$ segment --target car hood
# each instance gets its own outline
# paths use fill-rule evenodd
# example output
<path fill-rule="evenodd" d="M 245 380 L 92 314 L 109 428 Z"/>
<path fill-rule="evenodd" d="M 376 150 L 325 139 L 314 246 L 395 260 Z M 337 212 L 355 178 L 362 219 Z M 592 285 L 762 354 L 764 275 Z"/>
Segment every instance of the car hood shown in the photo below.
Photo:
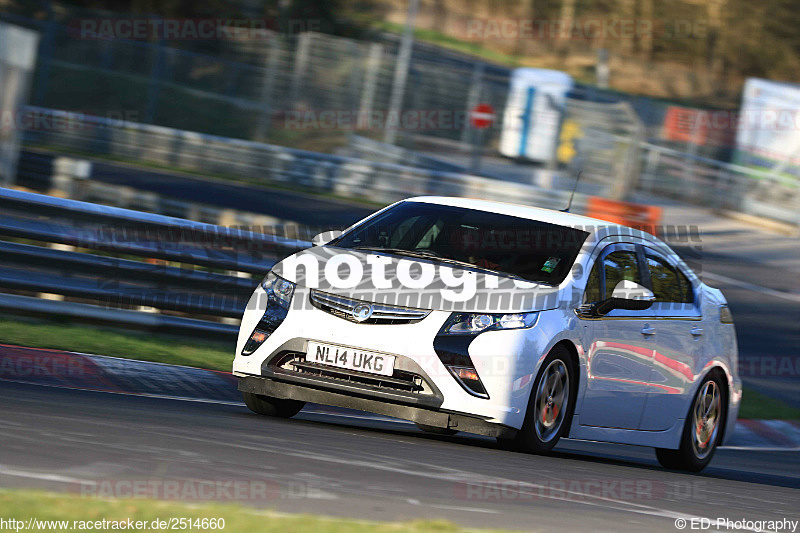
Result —
<path fill-rule="evenodd" d="M 420 259 L 377 252 L 368 252 L 321 246 L 301 251 L 283 260 L 273 267 L 273 273 L 300 286 L 364 301 L 415 308 L 449 311 L 506 313 L 538 311 L 558 307 L 558 287 L 534 283 L 435 260 Z"/>

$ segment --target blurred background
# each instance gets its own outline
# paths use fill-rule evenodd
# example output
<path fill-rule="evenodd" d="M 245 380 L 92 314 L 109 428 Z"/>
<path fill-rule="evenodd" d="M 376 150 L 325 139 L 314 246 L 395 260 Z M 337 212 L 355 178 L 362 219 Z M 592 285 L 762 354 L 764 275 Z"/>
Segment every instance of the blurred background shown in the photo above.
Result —
<path fill-rule="evenodd" d="M 33 31 L 37 41 L 25 78 L 16 86 L 23 109 L 38 116 L 56 111 L 76 112 L 65 128 L 41 123 L 26 127 L 16 118 L 17 139 L 4 142 L 32 149 L 5 156 L 4 182 L 40 190 L 48 187 L 48 160 L 38 150 L 75 153 L 233 176 L 257 182 L 280 180 L 280 169 L 312 159 L 335 165 L 332 159 L 281 150 L 279 160 L 258 160 L 258 172 L 230 167 L 219 147 L 198 155 L 195 148 L 210 139 L 173 141 L 184 131 L 285 147 L 433 170 L 478 174 L 509 181 L 564 188 L 558 169 L 578 157 L 584 169 L 584 190 L 623 199 L 632 190 L 643 190 L 797 224 L 797 165 L 800 153 L 795 114 L 800 88 L 752 78 L 796 81 L 798 62 L 797 12 L 784 0 L 757 3 L 733 0 L 654 2 L 646 0 L 607 2 L 564 0 L 492 3 L 492 7 L 469 1 L 361 2 L 290 1 L 128 2 L 25 2 L 1 0 L 0 21 Z M 496 117 L 484 132 L 471 126 L 468 113 L 480 103 L 488 104 Z M 557 84 L 543 76 L 524 77 L 524 67 L 558 69 L 568 75 Z M 520 168 L 497 156 L 528 161 L 546 169 Z M 536 150 L 519 148 L 523 129 Z M 475 161 L 476 145 L 486 151 L 487 161 Z M 153 147 L 173 142 L 169 155 Z M 170 129 L 138 129 L 134 140 L 133 127 L 148 125 Z M 525 107 L 528 88 L 539 90 Z M 388 123 L 393 116 L 404 123 L 396 127 Z M 371 141 L 388 142 L 394 149 Z"/>

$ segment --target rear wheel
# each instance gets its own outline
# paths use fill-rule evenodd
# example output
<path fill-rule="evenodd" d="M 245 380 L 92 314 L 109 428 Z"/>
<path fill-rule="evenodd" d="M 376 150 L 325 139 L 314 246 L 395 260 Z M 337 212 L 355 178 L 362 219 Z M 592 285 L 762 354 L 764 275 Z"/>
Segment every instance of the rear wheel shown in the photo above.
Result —
<path fill-rule="evenodd" d="M 567 431 L 574 410 L 577 387 L 576 369 L 570 353 L 565 347 L 559 345 L 552 350 L 542 365 L 542 369 L 534 384 L 529 401 L 523 426 L 514 439 L 503 439 L 499 442 L 503 448 L 540 454 L 549 452 Z"/>
<path fill-rule="evenodd" d="M 289 418 L 297 414 L 304 406 L 305 402 L 296 400 L 272 398 L 273 397 L 246 392 L 242 392 L 244 401 L 247 407 L 253 412 L 261 415 L 285 418 Z"/>
<path fill-rule="evenodd" d="M 656 453 L 659 463 L 666 468 L 671 469 L 698 472 L 705 468 L 711 460 L 722 435 L 721 428 L 727 412 L 727 402 L 723 392 L 723 378 L 716 372 L 706 377 L 700 387 L 685 422 L 679 449 L 656 449 Z"/>

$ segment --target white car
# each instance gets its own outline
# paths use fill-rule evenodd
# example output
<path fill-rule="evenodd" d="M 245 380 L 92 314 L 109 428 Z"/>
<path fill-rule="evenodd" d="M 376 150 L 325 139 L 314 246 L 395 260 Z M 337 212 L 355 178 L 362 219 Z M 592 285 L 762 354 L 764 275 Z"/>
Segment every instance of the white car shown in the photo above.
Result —
<path fill-rule="evenodd" d="M 463 198 L 418 197 L 388 206 L 344 231 L 318 235 L 313 246 L 279 262 L 256 289 L 243 316 L 233 368 L 248 407 L 258 414 L 293 417 L 308 402 L 350 408 L 411 420 L 424 430 L 446 433 L 460 431 L 492 436 L 511 448 L 538 453 L 549 452 L 562 437 L 655 447 L 662 466 L 698 472 L 708 464 L 717 446 L 732 434 L 742 395 L 737 369 L 737 342 L 730 312 L 722 292 L 704 284 L 664 242 L 647 233 L 595 219 L 551 210 Z"/>

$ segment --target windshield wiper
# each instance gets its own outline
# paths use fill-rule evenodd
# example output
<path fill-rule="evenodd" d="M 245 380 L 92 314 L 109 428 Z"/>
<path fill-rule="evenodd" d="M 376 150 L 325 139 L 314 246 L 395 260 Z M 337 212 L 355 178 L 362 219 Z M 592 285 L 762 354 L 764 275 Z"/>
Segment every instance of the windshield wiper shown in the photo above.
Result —
<path fill-rule="evenodd" d="M 480 266 L 463 261 L 442 257 L 437 259 L 441 260 L 439 261 L 455 264 L 482 271 L 488 273 L 514 279 L 531 283 L 540 283 L 535 281 L 529 280 L 518 275 L 503 271 Z"/>
<path fill-rule="evenodd" d="M 414 257 L 437 258 L 442 258 L 439 254 L 431 250 L 411 250 L 395 248 L 386 248 L 374 246 L 356 246 L 351 249 L 362 251 L 368 251 L 383 252 L 392 254 L 403 255 Z"/>
<path fill-rule="evenodd" d="M 518 275 L 511 273 L 480 266 L 464 261 L 442 256 L 431 250 L 412 250 L 366 246 L 357 246 L 352 248 L 353 250 L 385 252 L 392 254 L 403 255 L 411 257 L 417 257 L 433 259 L 442 262 L 482 271 L 488 273 L 531 283 L 542 283 L 537 281 L 529 280 Z"/>

